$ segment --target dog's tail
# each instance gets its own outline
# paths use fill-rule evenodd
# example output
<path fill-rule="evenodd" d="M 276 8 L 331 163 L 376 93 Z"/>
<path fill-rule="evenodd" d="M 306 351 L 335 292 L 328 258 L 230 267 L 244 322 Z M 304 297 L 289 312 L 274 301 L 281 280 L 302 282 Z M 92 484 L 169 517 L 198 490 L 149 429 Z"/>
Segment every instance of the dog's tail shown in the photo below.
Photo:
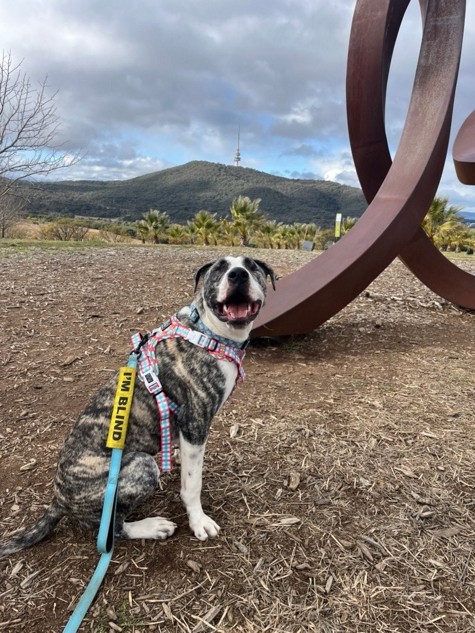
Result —
<path fill-rule="evenodd" d="M 65 512 L 61 509 L 56 500 L 53 500 L 43 516 L 30 528 L 23 531 L 4 544 L 0 546 L 0 559 L 10 556 L 12 554 L 35 545 L 49 535 L 54 529 L 63 516 L 65 516 Z"/>

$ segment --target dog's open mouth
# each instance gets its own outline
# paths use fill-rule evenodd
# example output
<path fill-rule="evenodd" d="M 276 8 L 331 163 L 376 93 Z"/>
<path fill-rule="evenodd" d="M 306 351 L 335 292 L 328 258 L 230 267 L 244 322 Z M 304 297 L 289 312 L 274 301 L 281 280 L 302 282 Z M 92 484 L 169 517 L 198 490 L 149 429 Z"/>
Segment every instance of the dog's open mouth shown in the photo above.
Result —
<path fill-rule="evenodd" d="M 215 313 L 221 321 L 229 322 L 233 324 L 243 324 L 248 323 L 256 318 L 260 310 L 262 303 L 261 301 L 251 301 L 253 302 L 231 299 L 229 301 L 215 304 Z"/>

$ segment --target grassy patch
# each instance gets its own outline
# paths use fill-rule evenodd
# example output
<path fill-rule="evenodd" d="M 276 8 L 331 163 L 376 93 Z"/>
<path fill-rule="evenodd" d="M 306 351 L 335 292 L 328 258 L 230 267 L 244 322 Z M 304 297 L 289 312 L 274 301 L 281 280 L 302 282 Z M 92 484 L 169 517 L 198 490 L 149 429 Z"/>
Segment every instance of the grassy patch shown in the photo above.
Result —
<path fill-rule="evenodd" d="M 444 255 L 450 260 L 464 260 L 475 261 L 475 255 L 469 255 L 468 256 L 466 252 L 444 252 Z"/>
<path fill-rule="evenodd" d="M 71 241 L 48 240 L 28 239 L 4 239 L 0 241 L 0 256 L 14 252 L 28 252 L 34 250 L 48 250 L 53 251 L 76 250 L 95 248 L 124 248 L 130 246 L 130 244 L 118 242 L 113 243 L 97 240 Z M 142 246 L 136 243 L 132 246 Z"/>

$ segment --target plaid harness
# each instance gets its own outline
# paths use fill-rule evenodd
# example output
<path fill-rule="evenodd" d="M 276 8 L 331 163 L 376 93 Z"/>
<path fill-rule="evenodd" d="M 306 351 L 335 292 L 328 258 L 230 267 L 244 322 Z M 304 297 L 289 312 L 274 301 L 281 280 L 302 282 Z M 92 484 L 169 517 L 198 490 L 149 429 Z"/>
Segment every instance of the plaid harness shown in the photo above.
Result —
<path fill-rule="evenodd" d="M 245 379 L 245 373 L 241 364 L 246 351 L 233 341 L 220 338 L 213 338 L 206 334 L 183 325 L 177 317 L 173 316 L 158 328 L 143 336 L 139 333 L 134 334 L 131 338 L 134 351 L 137 356 L 137 375 L 150 393 L 154 396 L 157 406 L 159 419 L 161 443 L 160 467 L 162 472 L 171 472 L 171 429 L 170 416 L 179 412 L 179 406 L 165 395 L 159 377 L 159 368 L 156 358 L 155 349 L 158 343 L 166 339 L 172 339 L 181 338 L 208 351 L 211 355 L 220 360 L 227 360 L 236 364 L 238 371 L 238 376 L 236 381 Z"/>

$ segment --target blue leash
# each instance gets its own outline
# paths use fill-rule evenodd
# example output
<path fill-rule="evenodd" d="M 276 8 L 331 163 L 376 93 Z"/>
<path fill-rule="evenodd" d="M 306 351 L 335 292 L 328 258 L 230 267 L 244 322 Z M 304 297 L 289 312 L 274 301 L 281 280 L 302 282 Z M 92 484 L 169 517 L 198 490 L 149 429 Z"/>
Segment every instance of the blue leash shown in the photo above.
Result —
<path fill-rule="evenodd" d="M 137 365 L 137 355 L 133 352 L 129 357 L 127 366 L 120 369 L 119 377 L 106 447 L 112 448 L 108 480 L 105 492 L 102 515 L 97 540 L 97 548 L 101 556 L 92 577 L 83 593 L 62 633 L 76 633 L 80 626 L 101 585 L 113 555 L 118 485 L 122 455 L 127 429 L 128 418 L 132 404 L 135 376 Z"/>

